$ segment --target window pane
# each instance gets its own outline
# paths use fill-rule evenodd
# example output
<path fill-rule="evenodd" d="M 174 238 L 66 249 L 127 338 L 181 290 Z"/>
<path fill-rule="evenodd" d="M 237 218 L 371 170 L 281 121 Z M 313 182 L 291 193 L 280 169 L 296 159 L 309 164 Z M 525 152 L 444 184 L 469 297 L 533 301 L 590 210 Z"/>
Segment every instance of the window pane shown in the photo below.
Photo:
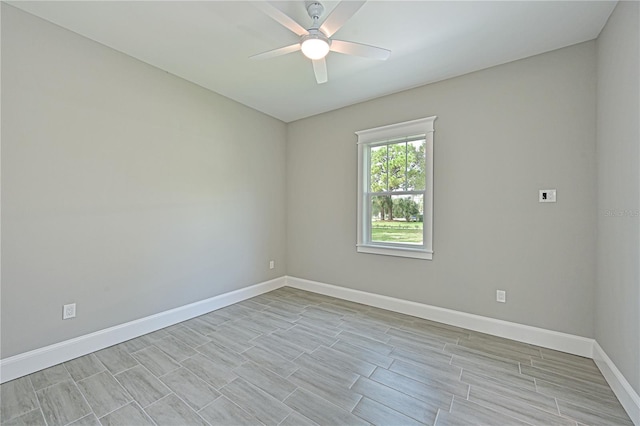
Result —
<path fill-rule="evenodd" d="M 387 181 L 388 164 L 387 161 L 387 145 L 372 147 L 370 150 L 370 185 L 369 192 L 382 192 L 388 190 Z"/>
<path fill-rule="evenodd" d="M 370 148 L 370 192 L 414 190 L 423 190 L 425 185 L 425 139 L 407 142 L 394 143 Z"/>
<path fill-rule="evenodd" d="M 406 189 L 405 182 L 406 184 L 406 144 L 405 142 L 387 145 L 388 149 L 388 164 L 389 176 L 388 181 L 389 191 L 401 191 Z"/>
<path fill-rule="evenodd" d="M 423 195 L 401 196 L 372 196 L 370 208 L 371 216 L 371 242 L 377 242 L 407 243 L 411 244 L 422 245 L 423 241 Z"/>
<path fill-rule="evenodd" d="M 425 139 L 422 140 L 414 141 L 407 143 L 407 190 L 425 190 Z"/>

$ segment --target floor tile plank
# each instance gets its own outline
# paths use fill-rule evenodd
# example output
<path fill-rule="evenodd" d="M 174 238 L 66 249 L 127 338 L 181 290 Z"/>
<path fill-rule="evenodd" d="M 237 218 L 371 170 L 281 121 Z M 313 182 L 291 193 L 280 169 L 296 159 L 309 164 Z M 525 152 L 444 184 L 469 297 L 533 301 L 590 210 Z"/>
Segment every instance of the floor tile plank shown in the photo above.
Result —
<path fill-rule="evenodd" d="M 596 395 L 601 395 L 605 397 L 615 397 L 612 390 L 608 386 L 580 380 L 575 378 L 530 366 L 525 365 L 521 365 L 521 373 L 528 376 L 555 384 L 587 393 L 592 393 Z"/>
<path fill-rule="evenodd" d="M 330 337 L 319 334 L 313 334 L 312 330 L 310 330 L 303 326 L 296 324 L 295 326 L 287 330 L 282 330 L 274 332 L 273 334 L 282 337 L 296 345 L 308 351 L 312 351 L 321 346 L 331 346 L 338 340 L 334 337 Z"/>
<path fill-rule="evenodd" d="M 332 380 L 328 377 L 315 372 L 312 370 L 304 368 L 300 368 L 287 379 L 299 388 L 303 388 L 338 406 L 350 411 L 355 407 L 363 396 L 352 391 L 347 387 L 342 386 L 339 382 Z"/>
<path fill-rule="evenodd" d="M 156 426 L 153 422 L 137 403 L 133 402 L 99 419 L 102 426 L 128 426 L 132 425 L 141 426 Z"/>
<path fill-rule="evenodd" d="M 423 424 L 411 418 L 391 409 L 384 405 L 365 397 L 358 404 L 354 409 L 353 414 L 357 415 L 372 424 L 378 426 L 385 426 L 389 425 L 402 426 L 418 426 Z"/>
<path fill-rule="evenodd" d="M 308 354 L 304 354 L 293 361 L 296 366 L 306 368 L 328 377 L 346 387 L 350 387 L 361 376 L 353 372 L 334 368 L 329 364 L 325 364 L 312 357 Z"/>
<path fill-rule="evenodd" d="M 61 382 L 70 380 L 72 378 L 63 364 L 60 364 L 29 375 L 33 387 L 36 391 Z"/>
<path fill-rule="evenodd" d="M 164 397 L 171 392 L 164 384 L 145 368 L 141 364 L 137 366 L 116 375 L 115 377 L 118 381 L 129 393 L 139 405 L 143 408 Z"/>
<path fill-rule="evenodd" d="M 369 376 L 375 369 L 376 365 L 366 361 L 355 358 L 345 353 L 336 350 L 332 348 L 322 346 L 308 355 L 320 362 L 333 366 L 338 369 L 354 372 L 354 373 L 365 376 Z"/>
<path fill-rule="evenodd" d="M 395 359 L 414 363 L 418 365 L 430 365 L 437 368 L 442 365 L 451 365 L 452 355 L 436 350 L 424 350 L 416 352 L 400 348 L 394 348 L 388 356 Z"/>
<path fill-rule="evenodd" d="M 36 392 L 43 415 L 48 425 L 52 426 L 65 425 L 81 418 L 90 413 L 91 409 L 78 389 L 75 383 L 71 380 L 67 380 L 45 388 Z"/>
<path fill-rule="evenodd" d="M 344 331 L 359 335 L 363 337 L 385 343 L 389 342 L 390 336 L 385 333 L 389 328 L 389 326 L 383 326 L 379 323 L 367 321 L 367 320 L 360 317 L 344 317 L 342 322 L 336 326 Z"/>
<path fill-rule="evenodd" d="M 201 410 L 199 411 L 199 415 L 211 425 L 223 425 L 246 426 L 254 426 L 263 424 L 259 420 L 244 410 L 224 396 L 222 396 Z"/>
<path fill-rule="evenodd" d="M 517 349 L 512 348 L 508 346 L 495 343 L 476 340 L 460 339 L 457 345 L 463 347 L 489 355 L 493 355 L 513 361 L 528 364 L 531 362 L 532 358 L 536 358 L 536 357 Z"/>
<path fill-rule="evenodd" d="M 343 330 L 337 337 L 339 339 L 348 342 L 353 345 L 365 348 L 378 353 L 385 355 L 389 355 L 395 348 L 391 345 L 387 344 L 388 338 L 383 342 L 382 341 L 367 337 L 354 332 L 348 331 Z"/>
<path fill-rule="evenodd" d="M 180 362 L 196 354 L 195 350 L 172 335 L 159 340 L 154 343 L 154 346 L 159 349 L 176 362 Z"/>
<path fill-rule="evenodd" d="M 290 414 L 291 410 L 284 404 L 248 382 L 240 377 L 222 388 L 220 390 L 228 399 L 240 406 L 249 413 L 266 425 L 277 425 L 282 421 Z"/>
<path fill-rule="evenodd" d="M 106 371 L 104 371 L 77 383 L 80 390 L 91 407 L 97 417 L 101 417 L 118 408 L 123 406 L 132 401 L 131 397 L 112 375 Z"/>
<path fill-rule="evenodd" d="M 181 368 L 165 375 L 159 378 L 162 382 L 193 409 L 197 411 L 201 409 L 219 397 L 221 394 L 186 368 Z"/>
<path fill-rule="evenodd" d="M 476 350 L 456 345 L 448 344 L 444 347 L 444 352 L 454 355 L 454 359 L 461 358 L 466 360 L 484 365 L 493 366 L 500 369 L 517 373 L 520 372 L 519 366 L 519 362 L 510 360 L 499 356 Z"/>
<path fill-rule="evenodd" d="M 93 375 L 105 370 L 104 366 L 94 354 L 89 354 L 64 363 L 64 365 L 71 376 L 75 381 L 79 381 L 85 378 Z"/>
<path fill-rule="evenodd" d="M 157 376 L 160 376 L 180 368 L 180 365 L 158 348 L 155 346 L 150 346 L 131 355 L 136 359 L 136 360 L 152 373 Z"/>
<path fill-rule="evenodd" d="M 540 369 L 589 382 L 597 383 L 606 386 L 608 386 L 607 382 L 599 370 L 593 370 L 584 366 L 580 367 L 550 360 L 536 359 L 531 359 L 531 365 Z"/>
<path fill-rule="evenodd" d="M 109 370 L 111 374 L 116 374 L 139 364 L 122 345 L 116 345 L 105 349 L 95 352 L 96 356 L 105 367 Z"/>
<path fill-rule="evenodd" d="M 196 348 L 197 351 L 203 355 L 228 368 L 234 368 L 242 364 L 246 360 L 244 356 L 234 351 L 216 343 L 215 341 L 212 341 Z"/>
<path fill-rule="evenodd" d="M 496 411 L 533 425 L 548 426 L 575 426 L 575 422 L 532 406 L 521 400 L 514 398 L 510 398 L 471 386 L 469 397 L 469 401 L 476 403 L 482 406 Z"/>
<path fill-rule="evenodd" d="M 521 381 L 512 379 L 507 376 L 483 376 L 464 370 L 461 379 L 465 383 L 469 383 L 472 389 L 487 391 L 503 396 L 515 399 L 531 406 L 548 412 L 557 415 L 559 415 L 555 398 L 544 395 L 535 391 L 535 385 L 533 381 L 529 382 L 525 379 Z"/>
<path fill-rule="evenodd" d="M 0 387 L 0 422 L 4 422 L 10 419 L 15 418 L 39 408 L 35 390 L 29 377 L 27 376 L 4 383 Z"/>
<path fill-rule="evenodd" d="M 181 364 L 190 371 L 216 389 L 220 388 L 233 380 L 237 377 L 230 368 L 225 367 L 200 354 L 194 356 L 183 361 Z"/>
<path fill-rule="evenodd" d="M 457 422 L 461 421 L 468 425 L 499 425 L 522 426 L 530 426 L 530 424 L 501 413 L 497 411 L 487 408 L 473 402 L 454 397 L 451 412 L 458 421 L 452 424 L 460 424 Z M 444 422 L 444 415 L 442 419 L 439 416 L 437 426 L 451 423 Z"/>
<path fill-rule="evenodd" d="M 319 426 L 318 424 L 300 414 L 294 411 L 281 422 L 279 426 Z"/>
<path fill-rule="evenodd" d="M 250 361 L 233 370 L 233 372 L 243 379 L 264 391 L 280 401 L 282 401 L 296 389 L 296 385 L 278 375 Z"/>
<path fill-rule="evenodd" d="M 42 412 L 39 408 L 32 410 L 27 412 L 2 423 L 3 426 L 46 426 L 46 423 L 43 417 Z"/>
<path fill-rule="evenodd" d="M 301 317 L 295 321 L 295 325 L 300 325 L 304 326 L 306 330 L 312 332 L 316 334 L 335 338 L 342 330 L 333 325 L 324 321 L 314 319 L 306 317 Z"/>
<path fill-rule="evenodd" d="M 173 426 L 177 425 L 186 426 L 210 426 L 199 415 L 187 406 L 184 402 L 174 395 L 172 394 L 154 403 L 145 409 L 146 412 L 156 425 L 161 426 Z"/>
<path fill-rule="evenodd" d="M 561 415 L 582 423 L 590 425 L 630 426 L 634 425 L 628 417 L 623 418 L 606 413 L 596 409 L 593 409 L 562 400 L 558 400 L 558 405 Z"/>
<path fill-rule="evenodd" d="M 262 335 L 252 340 L 251 343 L 256 346 L 277 354 L 282 357 L 290 361 L 296 358 L 305 352 L 305 349 L 299 346 L 280 335 L 275 334 Z"/>
<path fill-rule="evenodd" d="M 371 363 L 384 368 L 389 368 L 393 362 L 393 358 L 381 354 L 374 351 L 351 344 L 343 340 L 339 340 L 330 348 L 337 350 L 355 358 Z"/>
<path fill-rule="evenodd" d="M 277 354 L 261 348 L 259 347 L 254 347 L 242 353 L 246 359 L 251 361 L 268 369 L 285 378 L 299 368 L 292 362 L 283 358 Z"/>
<path fill-rule="evenodd" d="M 420 400 L 434 404 L 449 411 L 453 395 L 457 395 L 466 399 L 469 389 L 469 385 L 458 381 L 435 380 L 431 380 L 427 382 L 415 380 L 409 377 L 382 368 L 378 368 L 370 377 L 370 379 Z"/>
<path fill-rule="evenodd" d="M 392 409 L 423 423 L 430 424 L 434 423 L 437 411 L 439 407 L 434 404 L 416 399 L 365 377 L 361 377 L 356 382 L 351 389 L 355 392 L 380 403 Z"/>
<path fill-rule="evenodd" d="M 92 413 L 88 415 L 83 417 L 82 418 L 71 423 L 67 426 L 101 426 L 100 422 L 94 413 Z"/>
<path fill-rule="evenodd" d="M 287 398 L 284 403 L 299 413 L 320 425 L 366 426 L 368 423 L 361 419 L 335 405 L 312 393 L 303 389 L 297 389 L 294 393 Z"/>
<path fill-rule="evenodd" d="M 567 401 L 582 407 L 592 409 L 615 416 L 623 418 L 627 417 L 625 410 L 615 396 L 603 396 L 599 394 L 583 392 L 541 380 L 536 380 L 536 388 L 540 394 L 560 400 Z"/>
<path fill-rule="evenodd" d="M 171 334 L 179 340 L 193 348 L 197 347 L 210 342 L 212 339 L 187 327 L 179 327 L 181 328 L 171 331 Z"/>
<path fill-rule="evenodd" d="M 452 381 L 459 380 L 462 369 L 456 366 L 443 364 L 436 367 L 429 365 L 415 365 L 415 364 L 399 360 L 395 360 L 389 369 L 389 370 L 406 376 L 425 383 L 428 383 L 433 380 L 447 380 Z"/>

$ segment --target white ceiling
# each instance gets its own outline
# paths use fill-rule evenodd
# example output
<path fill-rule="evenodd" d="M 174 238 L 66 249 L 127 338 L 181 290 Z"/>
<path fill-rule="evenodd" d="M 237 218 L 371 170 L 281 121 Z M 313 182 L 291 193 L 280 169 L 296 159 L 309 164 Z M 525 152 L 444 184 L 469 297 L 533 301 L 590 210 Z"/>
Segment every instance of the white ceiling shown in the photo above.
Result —
<path fill-rule="evenodd" d="M 311 62 L 299 52 L 262 61 L 249 60 L 248 56 L 297 42 L 298 38 L 246 1 L 18 1 L 10 4 L 117 50 L 284 121 L 288 122 L 384 95 L 456 76 L 596 38 L 616 5 L 613 1 L 371 1 L 362 7 L 333 38 L 390 48 L 392 55 L 386 62 L 332 53 L 327 58 L 329 82 L 321 85 L 316 84 Z M 303 0 L 272 3 L 306 27 L 311 24 Z M 338 2 L 324 1 L 327 15 Z"/>

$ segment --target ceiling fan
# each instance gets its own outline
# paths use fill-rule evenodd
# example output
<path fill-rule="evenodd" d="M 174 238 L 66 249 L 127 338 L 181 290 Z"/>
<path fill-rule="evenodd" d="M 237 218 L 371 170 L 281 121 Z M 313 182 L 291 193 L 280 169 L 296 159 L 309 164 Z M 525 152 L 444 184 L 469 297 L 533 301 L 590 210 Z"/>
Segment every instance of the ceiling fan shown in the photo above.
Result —
<path fill-rule="evenodd" d="M 300 37 L 300 42 L 251 56 L 250 59 L 268 59 L 301 50 L 306 57 L 312 60 L 316 80 L 318 84 L 327 82 L 328 78 L 325 57 L 330 51 L 380 60 L 386 60 L 390 55 L 390 50 L 354 42 L 338 40 L 331 38 L 362 6 L 367 1 L 344 1 L 339 3 L 321 24 L 320 19 L 324 11 L 324 6 L 316 1 L 307 2 L 307 11 L 312 21 L 311 27 L 306 29 L 279 9 L 266 1 L 259 1 L 252 3 L 270 17 Z"/>

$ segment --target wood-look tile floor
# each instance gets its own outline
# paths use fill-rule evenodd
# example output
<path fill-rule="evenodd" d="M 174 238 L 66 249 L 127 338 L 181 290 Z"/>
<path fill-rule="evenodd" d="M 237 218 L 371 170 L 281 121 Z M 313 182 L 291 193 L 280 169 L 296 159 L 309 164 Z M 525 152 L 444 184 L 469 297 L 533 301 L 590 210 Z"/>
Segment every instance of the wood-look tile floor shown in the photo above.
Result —
<path fill-rule="evenodd" d="M 592 360 L 286 287 L 0 385 L 1 425 L 262 425 L 473 425 L 631 425 L 630 420 Z"/>

